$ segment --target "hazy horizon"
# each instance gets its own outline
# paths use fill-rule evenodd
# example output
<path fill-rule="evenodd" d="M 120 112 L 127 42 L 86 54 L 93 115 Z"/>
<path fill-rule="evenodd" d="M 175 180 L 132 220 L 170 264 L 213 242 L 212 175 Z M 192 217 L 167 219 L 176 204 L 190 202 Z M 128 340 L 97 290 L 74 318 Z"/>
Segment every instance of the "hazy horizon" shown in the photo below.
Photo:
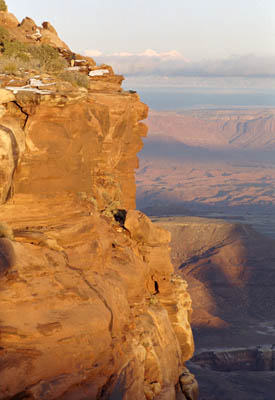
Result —
<path fill-rule="evenodd" d="M 275 86 L 275 3 L 271 0 L 260 1 L 256 0 L 234 0 L 227 2 L 198 0 L 191 4 L 186 0 L 175 0 L 168 4 L 165 0 L 137 1 L 118 0 L 115 4 L 109 0 L 96 1 L 82 0 L 75 1 L 49 0 L 45 3 L 32 0 L 7 0 L 8 9 L 21 20 L 27 15 L 40 24 L 47 19 L 53 24 L 62 40 L 66 42 L 73 51 L 93 57 L 98 64 L 103 63 L 112 65 L 116 73 L 125 75 L 130 84 L 137 87 L 142 85 L 165 86 L 203 87 L 267 89 Z"/>
<path fill-rule="evenodd" d="M 137 90 L 141 100 L 149 106 L 149 108 L 159 111 L 179 111 L 185 109 L 210 108 L 271 108 L 275 107 L 275 90 L 260 90 L 256 91 L 252 90 L 245 90 L 241 91 L 235 90 L 228 91 L 222 90 L 218 90 L 183 88 L 169 88 L 157 87 L 153 88 L 141 87 L 133 87 L 129 85 L 127 89 Z"/>

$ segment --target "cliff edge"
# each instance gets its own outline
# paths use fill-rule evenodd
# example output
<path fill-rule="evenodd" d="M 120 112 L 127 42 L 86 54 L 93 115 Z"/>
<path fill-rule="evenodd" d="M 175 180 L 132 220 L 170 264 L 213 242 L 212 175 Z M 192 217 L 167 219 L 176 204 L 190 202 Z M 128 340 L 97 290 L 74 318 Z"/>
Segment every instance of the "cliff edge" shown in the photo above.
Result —
<path fill-rule="evenodd" d="M 138 166 L 137 153 L 142 147 L 142 137 L 146 135 L 146 127 L 141 121 L 147 117 L 147 106 L 141 103 L 137 94 L 123 91 L 121 85 L 122 77 L 116 76 L 109 66 L 97 67 L 93 61 L 80 58 L 78 70 L 89 75 L 88 87 L 77 87 L 51 74 L 33 75 L 32 70 L 20 77 L 1 74 L 0 105 L 0 302 L 0 396 L 1 400 L 29 399 L 46 400 L 123 399 L 127 400 L 158 399 L 197 399 L 196 381 L 183 365 L 192 355 L 194 350 L 192 333 L 189 322 L 191 303 L 186 282 L 174 274 L 170 258 L 170 234 L 152 223 L 144 214 L 135 210 L 135 186 L 134 171 Z M 30 37 L 30 31 L 44 35 L 44 30 L 49 30 L 52 41 L 56 34 L 50 24 L 38 29 L 32 20 L 26 18 L 20 25 L 10 14 L 1 12 L 0 22 L 9 21 L 10 33 L 14 35 L 18 32 L 29 40 L 38 40 Z M 71 52 L 61 41 L 55 46 L 66 61 Z"/>

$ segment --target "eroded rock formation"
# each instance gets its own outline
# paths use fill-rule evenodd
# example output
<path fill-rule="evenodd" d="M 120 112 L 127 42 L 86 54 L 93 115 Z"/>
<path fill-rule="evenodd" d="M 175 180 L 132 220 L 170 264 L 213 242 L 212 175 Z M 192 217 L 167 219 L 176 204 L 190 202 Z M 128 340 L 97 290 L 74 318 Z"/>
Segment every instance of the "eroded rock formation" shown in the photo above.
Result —
<path fill-rule="evenodd" d="M 246 348 L 224 349 L 199 353 L 193 358 L 193 362 L 204 367 L 220 371 L 234 371 L 238 370 L 255 371 L 275 371 L 275 345 L 266 345 L 264 346 L 250 347 Z"/>
<path fill-rule="evenodd" d="M 89 90 L 77 89 L 56 82 L 45 90 L 2 89 L 0 93 L 1 112 L 0 129 L 0 221 L 4 223 L 0 228 L 0 358 L 0 399 L 35 399 L 39 400 L 92 399 L 134 400 L 151 399 L 197 399 L 196 380 L 184 368 L 184 363 L 193 355 L 193 339 L 189 321 L 191 302 L 184 280 L 174 275 L 169 255 L 170 233 L 153 225 L 145 215 L 135 210 L 135 191 L 134 170 L 139 165 L 136 154 L 142 147 L 141 137 L 146 135 L 146 126 L 140 121 L 146 118 L 147 108 L 134 93 L 125 92 L 120 88 L 121 79 L 110 73 L 109 77 L 95 77 Z M 44 28 L 55 34 L 51 26 L 47 24 Z M 26 20 L 23 26 L 28 26 L 34 22 Z"/>

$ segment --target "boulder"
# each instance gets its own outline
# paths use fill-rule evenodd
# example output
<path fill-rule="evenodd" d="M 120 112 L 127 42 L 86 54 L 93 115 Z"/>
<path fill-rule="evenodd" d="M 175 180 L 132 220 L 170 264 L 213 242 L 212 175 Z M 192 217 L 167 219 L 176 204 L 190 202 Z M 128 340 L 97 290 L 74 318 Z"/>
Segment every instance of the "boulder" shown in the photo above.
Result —
<path fill-rule="evenodd" d="M 17 18 L 11 13 L 4 11 L 0 11 L 0 25 L 3 25 L 9 27 L 17 27 L 19 24 L 19 22 Z"/>

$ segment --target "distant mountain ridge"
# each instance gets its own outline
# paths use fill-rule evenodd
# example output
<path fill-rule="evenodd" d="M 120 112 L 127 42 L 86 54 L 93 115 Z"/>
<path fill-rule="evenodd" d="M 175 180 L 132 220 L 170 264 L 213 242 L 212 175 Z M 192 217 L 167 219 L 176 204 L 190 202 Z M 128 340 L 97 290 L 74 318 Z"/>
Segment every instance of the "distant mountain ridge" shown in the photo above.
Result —
<path fill-rule="evenodd" d="M 219 148 L 229 148 L 242 150 L 247 149 L 275 150 L 275 108 L 268 109 L 238 109 L 216 110 L 209 109 L 205 110 L 190 110 L 179 112 L 167 112 L 151 111 L 148 120 L 149 131 L 152 136 L 155 135 L 167 136 L 191 146 L 196 146 L 213 149 Z"/>
<path fill-rule="evenodd" d="M 151 215 L 192 215 L 206 211 L 215 211 L 219 210 L 228 212 L 229 208 L 234 209 L 241 207 L 242 211 L 255 211 L 255 206 L 261 212 L 265 209 L 275 207 L 275 109 L 266 109 L 189 110 L 178 112 L 163 112 L 151 111 L 148 119 L 149 133 L 144 148 L 140 154 L 140 168 L 137 172 L 137 193 L 138 207 Z"/>

